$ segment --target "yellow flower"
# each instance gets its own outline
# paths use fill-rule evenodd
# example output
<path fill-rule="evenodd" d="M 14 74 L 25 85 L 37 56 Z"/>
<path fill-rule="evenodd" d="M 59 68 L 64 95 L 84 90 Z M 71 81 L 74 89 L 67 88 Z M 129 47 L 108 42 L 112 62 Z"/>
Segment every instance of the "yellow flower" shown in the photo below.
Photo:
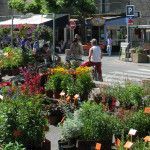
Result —
<path fill-rule="evenodd" d="M 77 69 L 76 67 L 76 72 L 77 74 L 81 74 L 90 73 L 91 71 L 90 67 L 78 67 Z"/>

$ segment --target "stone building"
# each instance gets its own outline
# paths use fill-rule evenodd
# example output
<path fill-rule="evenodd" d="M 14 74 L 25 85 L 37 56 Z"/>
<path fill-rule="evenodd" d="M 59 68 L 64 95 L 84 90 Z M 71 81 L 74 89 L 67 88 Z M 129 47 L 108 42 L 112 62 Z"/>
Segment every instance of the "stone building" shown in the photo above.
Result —
<path fill-rule="evenodd" d="M 11 11 L 8 7 L 8 0 L 0 0 L 0 16 L 6 16 L 11 14 Z"/>

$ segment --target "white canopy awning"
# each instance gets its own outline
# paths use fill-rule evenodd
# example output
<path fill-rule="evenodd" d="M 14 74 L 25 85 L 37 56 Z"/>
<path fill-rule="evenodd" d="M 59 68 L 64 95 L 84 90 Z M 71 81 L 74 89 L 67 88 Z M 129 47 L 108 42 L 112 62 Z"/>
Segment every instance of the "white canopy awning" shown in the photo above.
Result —
<path fill-rule="evenodd" d="M 52 17 L 51 17 L 47 15 L 34 15 L 30 17 L 28 17 L 24 18 L 26 17 L 14 18 L 13 21 L 14 26 L 15 25 L 28 24 L 35 25 L 42 24 L 49 21 L 53 20 Z M 10 20 L 2 21 L 1 20 L 0 25 L 12 25 L 12 19 L 8 19 Z"/>

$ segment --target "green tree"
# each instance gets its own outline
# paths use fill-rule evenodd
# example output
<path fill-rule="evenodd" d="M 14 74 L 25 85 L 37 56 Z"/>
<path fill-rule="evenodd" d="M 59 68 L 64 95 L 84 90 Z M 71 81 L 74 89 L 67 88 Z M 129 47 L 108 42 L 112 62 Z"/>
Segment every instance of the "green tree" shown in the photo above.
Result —
<path fill-rule="evenodd" d="M 68 13 L 72 15 L 80 15 L 85 17 L 86 16 L 90 14 L 96 13 L 95 12 L 96 9 L 95 4 L 95 0 L 78 0 L 74 1 L 70 0 L 29 0 L 9 0 L 8 5 L 9 3 L 9 7 L 18 11 L 18 12 L 27 13 L 31 12 L 34 13 L 53 13 L 51 12 L 58 13 Z"/>

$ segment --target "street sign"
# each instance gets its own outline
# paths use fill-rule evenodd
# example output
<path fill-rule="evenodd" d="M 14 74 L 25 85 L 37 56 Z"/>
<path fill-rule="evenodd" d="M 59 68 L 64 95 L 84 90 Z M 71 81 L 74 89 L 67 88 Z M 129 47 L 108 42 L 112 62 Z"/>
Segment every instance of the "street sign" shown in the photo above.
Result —
<path fill-rule="evenodd" d="M 75 21 L 70 21 L 70 25 L 69 25 L 72 30 L 76 28 L 76 24 Z"/>
<path fill-rule="evenodd" d="M 127 5 L 126 8 L 126 16 L 130 16 L 128 17 L 134 16 L 134 14 L 135 6 L 133 5 Z"/>

